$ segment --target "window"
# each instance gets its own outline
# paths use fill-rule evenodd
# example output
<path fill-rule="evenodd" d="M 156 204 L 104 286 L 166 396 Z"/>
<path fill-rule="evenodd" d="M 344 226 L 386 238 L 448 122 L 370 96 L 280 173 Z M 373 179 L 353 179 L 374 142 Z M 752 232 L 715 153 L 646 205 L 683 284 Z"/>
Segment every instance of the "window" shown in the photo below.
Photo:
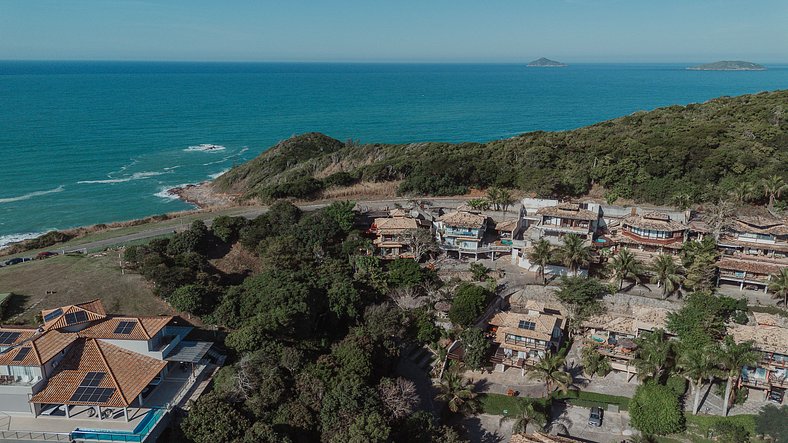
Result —
<path fill-rule="evenodd" d="M 535 323 L 530 321 L 522 320 L 521 320 L 518 325 L 520 329 L 533 330 L 535 330 Z"/>
<path fill-rule="evenodd" d="M 136 321 L 121 321 L 115 329 L 114 332 L 116 334 L 128 335 L 133 330 L 137 323 Z"/>

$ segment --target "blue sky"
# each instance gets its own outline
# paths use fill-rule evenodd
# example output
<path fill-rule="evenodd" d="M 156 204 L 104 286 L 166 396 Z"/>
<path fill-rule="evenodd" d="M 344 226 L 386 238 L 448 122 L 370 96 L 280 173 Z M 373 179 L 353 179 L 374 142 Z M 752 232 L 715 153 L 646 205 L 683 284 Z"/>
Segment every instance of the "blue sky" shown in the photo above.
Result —
<path fill-rule="evenodd" d="M 523 62 L 542 56 L 569 62 L 702 62 L 724 59 L 742 59 L 765 63 L 788 63 L 788 0 L 287 0 L 0 0 L 0 59 L 157 60 L 232 61 L 485 62 Z"/>

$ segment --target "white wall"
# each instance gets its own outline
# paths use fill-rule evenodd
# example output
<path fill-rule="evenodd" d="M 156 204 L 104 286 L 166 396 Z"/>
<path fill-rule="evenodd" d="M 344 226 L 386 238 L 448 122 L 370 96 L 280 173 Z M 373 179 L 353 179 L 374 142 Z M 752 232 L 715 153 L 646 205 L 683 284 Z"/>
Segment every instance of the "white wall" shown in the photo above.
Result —
<path fill-rule="evenodd" d="M 549 265 L 545 267 L 545 275 L 570 275 L 569 268 L 562 266 Z M 519 266 L 528 270 L 535 273 L 538 271 L 538 266 L 530 263 L 527 257 L 520 257 L 518 265 Z M 588 276 L 588 270 L 584 269 L 578 270 L 576 275 L 583 276 Z"/>

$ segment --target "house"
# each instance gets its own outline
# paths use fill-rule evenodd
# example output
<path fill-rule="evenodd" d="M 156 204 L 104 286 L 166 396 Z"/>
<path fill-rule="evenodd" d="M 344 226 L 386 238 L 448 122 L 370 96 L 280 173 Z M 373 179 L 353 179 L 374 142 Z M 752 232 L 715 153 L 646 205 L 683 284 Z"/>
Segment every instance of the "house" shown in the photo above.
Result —
<path fill-rule="evenodd" d="M 763 390 L 766 398 L 775 393 L 781 400 L 788 386 L 788 325 L 785 319 L 774 315 L 762 313 L 754 313 L 755 320 L 753 324 L 742 325 L 734 324 L 728 328 L 728 332 L 736 342 L 753 341 L 755 347 L 762 352 L 762 357 L 755 367 L 744 367 L 741 372 L 740 385 L 752 389 Z"/>
<path fill-rule="evenodd" d="M 21 430 L 40 432 L 43 438 L 61 441 L 67 436 L 69 440 L 152 441 L 163 426 L 169 411 L 207 371 L 209 358 L 219 358 L 218 353 L 208 357 L 212 343 L 184 340 L 193 328 L 178 318 L 169 316 L 139 317 L 107 314 L 100 300 L 41 311 L 43 325 L 37 328 L 0 327 L 0 415 L 7 416 L 8 432 Z M 9 436 L 0 431 L 0 440 Z M 86 429 L 93 433 L 86 436 Z"/>
<path fill-rule="evenodd" d="M 609 359 L 613 370 L 627 373 L 628 378 L 637 373 L 636 369 L 631 363 L 637 349 L 635 339 L 640 337 L 643 333 L 665 328 L 669 310 L 653 307 L 635 307 L 627 312 L 612 312 L 591 316 L 581 324 L 585 331 L 583 338 L 583 346 L 593 346 L 596 351 Z"/>
<path fill-rule="evenodd" d="M 539 238 L 558 239 L 567 234 L 573 234 L 577 235 L 585 240 L 592 241 L 598 226 L 600 215 L 600 209 L 598 205 L 591 203 L 571 203 L 565 202 L 549 207 L 544 207 L 538 210 L 537 214 L 540 218 L 539 222 L 535 227 L 539 232 Z"/>
<path fill-rule="evenodd" d="M 496 223 L 494 229 L 498 235 L 498 243 L 502 245 L 512 246 L 514 241 L 521 235 L 523 223 L 523 219 L 519 217 L 501 221 Z"/>
<path fill-rule="evenodd" d="M 459 258 L 470 256 L 477 260 L 481 256 L 487 256 L 495 260 L 495 253 L 510 253 L 511 245 L 498 245 L 494 244 L 495 239 L 487 237 L 488 217 L 481 212 L 462 206 L 456 210 L 443 215 L 436 220 L 437 235 L 440 248 L 446 252 L 457 252 Z"/>
<path fill-rule="evenodd" d="M 495 349 L 491 361 L 496 364 L 496 369 L 503 371 L 508 367 L 520 368 L 524 371 L 525 367 L 536 363 L 549 352 L 557 352 L 563 342 L 567 320 L 559 311 L 547 306 L 543 303 L 531 300 L 526 302 L 522 312 L 508 311 L 499 312 L 489 321 L 490 329 L 494 335 Z"/>
<path fill-rule="evenodd" d="M 368 231 L 371 234 L 375 235 L 373 242 L 377 254 L 386 259 L 403 258 L 413 258 L 414 256 L 409 238 L 411 232 L 421 229 L 426 231 L 432 233 L 432 223 L 420 217 L 418 212 L 414 213 L 399 208 L 390 212 L 388 217 L 375 218 Z"/>
<path fill-rule="evenodd" d="M 718 284 L 727 283 L 737 284 L 741 289 L 762 289 L 764 292 L 768 291 L 770 276 L 784 268 L 788 268 L 788 225 L 785 221 L 770 215 L 761 215 L 757 216 L 737 216 L 726 231 L 720 235 L 717 245 L 722 254 L 717 264 L 719 270 L 718 279 Z"/>
<path fill-rule="evenodd" d="M 652 211 L 639 215 L 635 212 L 637 208 L 633 208 L 632 214 L 620 220 L 619 226 L 609 228 L 611 233 L 610 238 L 617 245 L 616 249 L 626 247 L 638 255 L 642 255 L 641 259 L 649 259 L 659 254 L 667 254 L 678 255 L 687 237 L 688 226 L 680 221 L 671 219 L 670 215 L 664 212 Z"/>

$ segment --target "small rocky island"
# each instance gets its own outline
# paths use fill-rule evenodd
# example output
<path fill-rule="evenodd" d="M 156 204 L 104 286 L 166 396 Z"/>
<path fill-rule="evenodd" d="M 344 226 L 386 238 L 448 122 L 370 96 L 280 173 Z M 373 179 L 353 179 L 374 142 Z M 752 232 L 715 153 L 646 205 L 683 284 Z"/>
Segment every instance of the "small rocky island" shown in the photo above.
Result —
<path fill-rule="evenodd" d="M 542 57 L 527 64 L 527 67 L 565 67 L 569 65 Z"/>
<path fill-rule="evenodd" d="M 719 62 L 710 63 L 686 68 L 689 70 L 714 71 L 762 71 L 768 69 L 765 67 L 755 63 L 743 61 L 717 61 Z"/>

